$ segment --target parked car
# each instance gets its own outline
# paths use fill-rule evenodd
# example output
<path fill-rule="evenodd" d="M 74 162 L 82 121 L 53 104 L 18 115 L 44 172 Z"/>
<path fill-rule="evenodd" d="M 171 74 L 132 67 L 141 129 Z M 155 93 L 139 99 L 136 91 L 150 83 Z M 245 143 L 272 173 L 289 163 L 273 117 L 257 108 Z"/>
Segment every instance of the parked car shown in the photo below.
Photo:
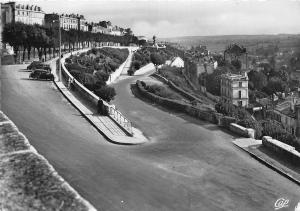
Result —
<path fill-rule="evenodd" d="M 31 70 L 36 69 L 37 65 L 41 64 L 43 62 L 39 61 L 32 61 L 34 62 L 30 62 L 32 63 L 27 66 L 27 70 Z"/>
<path fill-rule="evenodd" d="M 51 73 L 49 70 L 40 69 L 36 69 L 34 70 L 30 73 L 29 78 L 34 79 L 50 80 L 53 81 L 54 79 L 54 75 L 52 74 Z"/>
<path fill-rule="evenodd" d="M 42 62 L 38 61 L 34 61 L 26 68 L 29 70 L 41 69 L 48 70 L 51 72 L 51 68 L 49 64 L 46 64 Z"/>

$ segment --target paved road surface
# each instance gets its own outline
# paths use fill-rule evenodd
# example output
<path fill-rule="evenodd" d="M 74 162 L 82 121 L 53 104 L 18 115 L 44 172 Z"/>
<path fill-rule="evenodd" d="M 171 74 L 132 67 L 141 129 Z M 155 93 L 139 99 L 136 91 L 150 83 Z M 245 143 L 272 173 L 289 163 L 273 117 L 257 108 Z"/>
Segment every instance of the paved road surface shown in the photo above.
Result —
<path fill-rule="evenodd" d="M 194 120 L 181 114 L 173 115 L 159 109 L 132 96 L 128 88 L 128 84 L 133 78 L 122 81 L 116 85 L 118 96 L 115 102 L 123 113 L 151 138 L 151 142 L 141 146 L 121 146 L 110 144 L 64 99 L 51 82 L 27 80 L 29 73 L 21 70 L 25 66 L 7 66 L 2 69 L 2 109 L 16 124 L 25 134 L 40 153 L 44 155 L 63 177 L 83 196 L 96 207 L 102 210 L 126 210 L 130 211 L 155 210 L 246 210 L 273 210 L 275 200 L 280 197 L 288 197 L 295 205 L 300 199 L 300 187 L 262 165 L 231 144 L 231 136 L 221 131 L 213 125 Z"/>

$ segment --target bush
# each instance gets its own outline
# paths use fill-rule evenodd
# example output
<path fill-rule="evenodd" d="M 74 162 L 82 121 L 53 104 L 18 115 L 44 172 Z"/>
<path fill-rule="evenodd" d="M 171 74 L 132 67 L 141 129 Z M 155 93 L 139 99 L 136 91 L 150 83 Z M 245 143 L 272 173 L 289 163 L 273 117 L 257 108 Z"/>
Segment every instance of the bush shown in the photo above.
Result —
<path fill-rule="evenodd" d="M 109 86 L 105 86 L 101 87 L 102 88 L 96 90 L 95 93 L 98 96 L 102 99 L 108 102 L 109 102 L 115 97 L 116 93 L 114 88 Z"/>
<path fill-rule="evenodd" d="M 131 68 L 127 71 L 128 75 L 132 76 L 134 74 L 134 70 Z"/>
<path fill-rule="evenodd" d="M 140 69 L 141 65 L 141 62 L 140 61 L 136 61 L 136 60 L 132 62 L 132 65 L 136 71 L 137 70 Z"/>
<path fill-rule="evenodd" d="M 167 88 L 156 84 L 154 84 L 152 85 L 146 86 L 146 90 L 156 95 L 164 98 L 180 100 L 183 99 L 178 94 L 173 92 Z"/>
<path fill-rule="evenodd" d="M 239 120 L 243 120 L 246 119 L 251 118 L 251 116 L 248 111 L 244 108 L 242 107 L 238 107 L 232 104 L 233 103 L 218 102 L 215 106 L 215 108 L 217 112 L 228 116 L 233 117 Z"/>
<path fill-rule="evenodd" d="M 223 126 L 226 126 L 224 127 L 229 128 L 231 122 L 232 123 L 236 123 L 236 119 L 234 117 L 224 116 L 221 121 Z"/>

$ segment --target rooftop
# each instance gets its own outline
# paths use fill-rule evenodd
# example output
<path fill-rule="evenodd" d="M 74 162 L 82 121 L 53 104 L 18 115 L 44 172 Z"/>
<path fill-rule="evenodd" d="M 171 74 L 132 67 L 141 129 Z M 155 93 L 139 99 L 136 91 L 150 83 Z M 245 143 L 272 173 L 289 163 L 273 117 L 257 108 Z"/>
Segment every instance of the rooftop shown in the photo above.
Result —
<path fill-rule="evenodd" d="M 231 80 L 248 80 L 248 79 L 247 75 L 235 74 L 229 73 L 225 73 L 227 74 L 223 74 L 222 77 L 223 78 L 225 78 Z"/>

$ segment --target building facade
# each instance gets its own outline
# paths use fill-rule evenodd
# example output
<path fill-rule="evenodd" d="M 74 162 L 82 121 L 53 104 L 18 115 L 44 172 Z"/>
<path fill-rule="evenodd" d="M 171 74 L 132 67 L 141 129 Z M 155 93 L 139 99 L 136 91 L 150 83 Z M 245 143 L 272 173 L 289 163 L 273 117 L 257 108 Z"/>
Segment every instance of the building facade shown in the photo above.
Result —
<path fill-rule="evenodd" d="M 2 4 L 1 5 L 1 9 L 2 23 L 5 24 L 10 23 L 21 22 L 25 24 L 29 24 L 31 25 L 36 24 L 43 25 L 44 23 L 45 12 L 43 11 L 42 11 L 41 7 L 34 5 L 17 4 L 14 2 L 10 2 Z"/>
<path fill-rule="evenodd" d="M 234 104 L 234 105 L 242 107 L 247 107 L 249 102 L 248 89 L 248 77 L 246 73 L 243 75 L 232 74 L 228 73 L 221 76 L 221 87 L 221 97 L 223 101 Z"/>
<path fill-rule="evenodd" d="M 56 25 L 58 24 L 59 16 L 60 18 L 60 27 L 67 31 L 73 29 L 75 30 L 88 31 L 88 25 L 84 17 L 85 16 L 80 15 L 70 14 L 71 15 L 64 14 L 60 15 L 53 13 L 51 14 L 46 14 L 45 17 L 45 25 L 49 27 L 50 26 Z"/>

